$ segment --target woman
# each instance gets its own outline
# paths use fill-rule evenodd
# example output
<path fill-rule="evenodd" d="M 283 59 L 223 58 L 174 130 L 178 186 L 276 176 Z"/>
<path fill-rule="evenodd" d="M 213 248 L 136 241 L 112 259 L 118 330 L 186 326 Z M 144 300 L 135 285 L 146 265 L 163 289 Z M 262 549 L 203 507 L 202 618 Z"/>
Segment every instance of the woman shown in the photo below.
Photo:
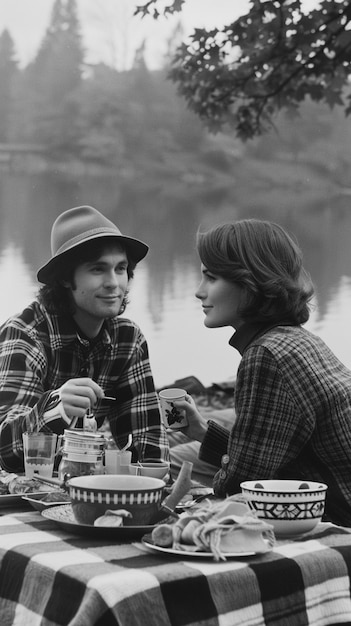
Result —
<path fill-rule="evenodd" d="M 336 357 L 320 338 L 302 327 L 309 317 L 309 305 L 313 292 L 313 286 L 302 264 L 302 255 L 298 246 L 279 225 L 265 221 L 250 219 L 216 227 L 198 236 L 197 247 L 201 262 L 202 279 L 195 296 L 201 301 L 205 317 L 204 324 L 209 328 L 231 326 L 236 330 L 229 342 L 242 356 L 237 375 L 235 393 L 236 418 L 231 432 L 200 415 L 192 398 L 176 405 L 186 409 L 190 425 L 184 432 L 201 443 L 199 458 L 220 468 L 213 483 L 215 494 L 222 497 L 241 491 L 240 484 L 243 480 L 283 478 L 323 481 L 328 485 L 326 518 L 338 524 L 351 526 L 351 373 Z"/>

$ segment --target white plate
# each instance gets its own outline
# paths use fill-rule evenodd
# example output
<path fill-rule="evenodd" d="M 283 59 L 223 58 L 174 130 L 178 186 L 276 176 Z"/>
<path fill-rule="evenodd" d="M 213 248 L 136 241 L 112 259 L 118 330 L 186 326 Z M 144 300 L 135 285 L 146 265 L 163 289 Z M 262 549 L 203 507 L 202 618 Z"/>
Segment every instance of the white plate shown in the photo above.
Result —
<path fill-rule="evenodd" d="M 131 526 L 111 527 L 105 526 L 101 527 L 92 525 L 78 523 L 75 518 L 70 504 L 65 504 L 43 510 L 41 513 L 42 516 L 55 522 L 64 530 L 72 533 L 104 540 L 113 539 L 132 539 L 139 538 L 146 533 L 150 533 L 155 525 L 137 526 Z"/>
<path fill-rule="evenodd" d="M 177 550 L 170 548 L 158 546 L 152 543 L 151 535 L 149 539 L 147 535 L 142 538 L 142 543 L 148 548 L 156 552 L 184 557 L 193 557 L 208 558 L 212 558 L 215 556 L 210 552 L 193 551 L 185 550 Z M 226 558 L 239 558 L 257 555 L 263 553 L 257 553 L 254 551 L 246 551 L 248 552 L 243 552 L 223 553 Z"/>

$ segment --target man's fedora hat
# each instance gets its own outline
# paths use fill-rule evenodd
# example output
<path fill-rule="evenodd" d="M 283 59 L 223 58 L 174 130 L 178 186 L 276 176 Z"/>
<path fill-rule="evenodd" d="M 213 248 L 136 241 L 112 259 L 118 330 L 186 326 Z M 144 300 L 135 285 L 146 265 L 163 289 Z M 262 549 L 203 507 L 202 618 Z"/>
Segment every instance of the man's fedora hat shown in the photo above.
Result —
<path fill-rule="evenodd" d="M 51 284 L 55 275 L 55 271 L 60 265 L 66 253 L 88 241 L 104 237 L 112 237 L 121 242 L 132 259 L 136 263 L 145 257 L 149 248 L 145 243 L 132 237 L 124 236 L 114 223 L 105 217 L 97 210 L 90 206 L 80 206 L 68 210 L 59 215 L 52 226 L 51 235 L 51 246 L 52 258 L 43 266 L 38 270 L 37 275 L 38 281 L 45 284 Z"/>

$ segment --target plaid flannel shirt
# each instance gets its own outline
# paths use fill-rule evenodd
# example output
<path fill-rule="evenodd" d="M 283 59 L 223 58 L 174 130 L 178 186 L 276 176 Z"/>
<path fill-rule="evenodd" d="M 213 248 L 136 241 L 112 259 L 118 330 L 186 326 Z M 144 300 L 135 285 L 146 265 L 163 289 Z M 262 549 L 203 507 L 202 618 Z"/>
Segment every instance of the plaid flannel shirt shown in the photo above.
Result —
<path fill-rule="evenodd" d="M 22 432 L 38 429 L 60 433 L 68 426 L 60 416 L 50 417 L 45 412 L 53 391 L 59 389 L 67 379 L 89 376 L 99 384 L 108 396 L 116 396 L 117 402 L 99 401 L 94 413 L 99 428 L 107 418 L 112 434 L 120 447 L 126 443 L 129 432 L 133 437 L 132 451 L 134 460 L 168 460 L 169 454 L 167 437 L 161 420 L 158 400 L 150 367 L 147 343 L 138 326 L 128 319 L 116 317 L 105 321 L 103 328 L 96 341 L 90 342 L 79 335 L 79 330 L 72 318 L 50 314 L 36 300 L 20 314 L 9 319 L 0 329 L 0 463 L 8 471 L 23 471 L 23 455 Z"/>
<path fill-rule="evenodd" d="M 302 327 L 289 325 L 271 328 L 250 338 L 247 328 L 235 339 L 237 332 L 229 343 L 239 348 L 243 355 L 238 369 L 235 393 L 236 419 L 231 433 L 211 422 L 201 449 L 201 458 L 221 466 L 221 455 L 228 454 L 214 480 L 216 494 L 223 496 L 241 491 L 240 483 L 245 480 L 284 478 L 317 480 L 327 484 L 326 517 L 335 523 L 351 526 L 351 373 L 336 357 L 321 339 Z M 244 335 L 248 343 L 240 343 Z"/>

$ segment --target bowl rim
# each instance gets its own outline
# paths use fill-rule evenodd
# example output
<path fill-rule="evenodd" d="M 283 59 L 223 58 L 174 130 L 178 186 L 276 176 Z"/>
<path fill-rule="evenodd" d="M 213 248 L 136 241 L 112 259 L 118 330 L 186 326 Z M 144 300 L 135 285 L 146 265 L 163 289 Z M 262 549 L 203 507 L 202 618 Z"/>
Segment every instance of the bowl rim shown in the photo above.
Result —
<path fill-rule="evenodd" d="M 260 480 L 254 480 L 244 481 L 240 483 L 241 489 L 256 493 L 258 495 L 278 494 L 291 495 L 303 495 L 315 493 L 323 493 L 327 491 L 328 485 L 319 481 L 288 479 L 264 479 Z M 308 488 L 289 488 L 289 486 L 298 484 L 303 485 L 304 483 L 309 484 Z M 266 484 L 266 488 L 258 487 L 259 482 L 263 485 Z M 281 483 L 280 487 L 272 485 L 277 482 Z M 285 489 L 281 487 L 284 483 L 287 488 Z"/>
<path fill-rule="evenodd" d="M 161 469 L 168 468 L 170 467 L 170 463 L 165 461 L 161 461 L 159 462 L 133 462 L 130 464 L 134 467 L 139 467 L 157 469 Z"/>
<path fill-rule="evenodd" d="M 100 475 L 89 475 L 71 478 L 66 482 L 69 488 L 100 491 L 104 492 L 117 491 L 144 491 L 164 488 L 165 484 L 162 479 L 148 476 L 138 476 L 127 474 L 102 474 Z M 106 486 L 99 485 L 99 481 L 106 481 Z"/>

